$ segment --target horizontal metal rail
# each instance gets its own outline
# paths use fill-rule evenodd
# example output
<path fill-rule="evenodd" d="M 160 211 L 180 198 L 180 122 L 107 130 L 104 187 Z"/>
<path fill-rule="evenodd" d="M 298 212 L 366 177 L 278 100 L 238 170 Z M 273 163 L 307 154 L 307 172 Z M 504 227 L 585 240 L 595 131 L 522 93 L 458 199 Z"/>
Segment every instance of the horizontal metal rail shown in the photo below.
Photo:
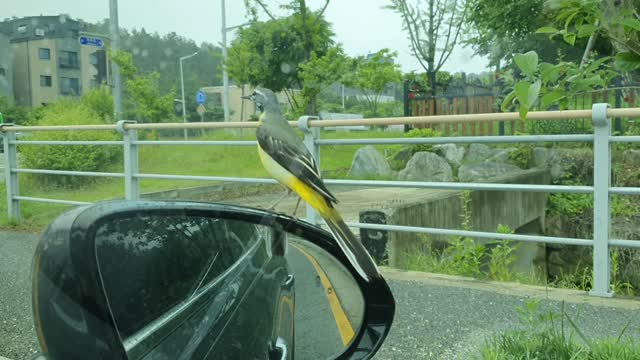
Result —
<path fill-rule="evenodd" d="M 327 179 L 323 183 L 330 185 L 360 186 L 383 187 L 420 188 L 448 190 L 470 190 L 493 191 L 542 192 L 569 193 L 587 194 L 593 192 L 593 187 L 589 186 L 572 186 L 550 185 L 520 184 L 504 184 L 482 183 L 459 183 L 437 182 L 403 181 L 354 180 Z"/>
<path fill-rule="evenodd" d="M 609 191 L 610 194 L 631 195 L 640 195 L 640 188 L 638 187 L 611 187 Z"/>
<path fill-rule="evenodd" d="M 122 146 L 124 141 L 43 141 L 37 140 L 39 141 L 19 140 L 14 141 L 10 141 L 10 144 L 21 145 L 87 145 L 94 146 L 98 145 L 102 146 L 107 145 L 118 145 Z"/>
<path fill-rule="evenodd" d="M 493 136 L 471 137 L 467 136 L 463 137 L 444 137 L 422 138 L 373 138 L 351 139 L 328 139 L 316 140 L 315 143 L 319 145 L 383 145 L 406 144 L 433 144 L 456 143 L 514 143 L 555 142 L 593 142 L 593 135 L 540 135 L 538 136 Z"/>
<path fill-rule="evenodd" d="M 251 178 L 229 177 L 205 176 L 194 176 L 180 175 L 158 174 L 145 174 L 141 173 L 133 176 L 134 178 L 143 179 L 163 179 L 182 180 L 205 181 L 237 182 L 240 183 L 263 184 L 277 184 L 276 180 L 268 178 Z"/>
<path fill-rule="evenodd" d="M 43 198 L 34 197 L 20 196 L 14 196 L 13 199 L 25 201 L 48 203 L 50 203 L 68 205 L 86 205 L 93 204 L 90 202 L 75 201 Z"/>
<path fill-rule="evenodd" d="M 132 141 L 131 143 L 135 145 L 198 145 L 221 146 L 253 146 L 257 145 L 257 141 L 206 141 L 192 140 L 186 141 L 182 140 L 178 141 L 164 140 L 148 141 Z"/>
<path fill-rule="evenodd" d="M 506 113 L 465 114 L 455 115 L 444 115 L 359 119 L 329 120 L 308 120 L 308 126 L 317 128 L 362 125 L 404 125 L 427 124 L 473 122 L 503 121 L 520 120 L 520 115 L 516 112 Z M 128 123 L 123 126 L 123 130 L 151 130 L 174 129 L 201 129 L 224 128 L 254 128 L 258 127 L 258 122 L 205 122 L 181 123 Z M 86 131 L 98 130 L 111 131 L 117 131 L 115 123 L 106 125 L 72 125 L 50 126 L 0 126 L 0 132 L 55 131 L 67 131 L 71 130 Z M 528 112 L 527 120 L 535 121 L 540 120 L 566 120 L 592 117 L 592 110 L 566 110 L 562 111 L 544 111 Z M 618 109 L 607 109 L 606 117 L 613 118 L 640 117 L 640 108 L 620 108 Z M 291 126 L 298 126 L 298 121 L 290 121 Z"/>
<path fill-rule="evenodd" d="M 71 175 L 78 176 L 101 177 L 115 177 L 122 178 L 126 176 L 122 173 L 102 172 L 95 172 L 73 171 L 59 170 L 37 169 L 28 169 L 12 168 L 11 171 L 17 173 L 47 174 L 52 175 Z"/>
<path fill-rule="evenodd" d="M 610 142 L 617 143 L 635 143 L 640 142 L 640 136 L 611 136 L 609 139 Z"/>
<path fill-rule="evenodd" d="M 614 239 L 610 239 L 608 244 L 614 246 L 618 247 L 635 248 L 640 248 L 640 240 L 632 240 Z"/>
<path fill-rule="evenodd" d="M 410 226 L 390 225 L 363 223 L 346 223 L 350 227 L 402 232 L 423 233 L 436 235 L 469 237 L 490 239 L 519 241 L 540 243 L 559 244 L 577 245 L 584 246 L 593 246 L 593 240 L 584 239 L 540 236 L 513 234 L 506 234 L 490 232 L 485 232 L 436 228 Z"/>

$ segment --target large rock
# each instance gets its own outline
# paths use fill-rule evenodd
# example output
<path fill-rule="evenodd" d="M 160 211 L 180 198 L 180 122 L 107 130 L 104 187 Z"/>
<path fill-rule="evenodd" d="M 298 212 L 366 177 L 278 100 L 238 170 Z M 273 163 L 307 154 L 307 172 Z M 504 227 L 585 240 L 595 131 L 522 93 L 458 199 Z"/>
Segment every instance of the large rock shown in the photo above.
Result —
<path fill-rule="evenodd" d="M 443 158 L 433 153 L 427 152 L 417 152 L 409 161 L 405 169 L 399 172 L 398 177 L 399 180 L 408 181 L 425 181 L 448 182 L 453 180 L 453 176 L 452 169 L 448 162 Z"/>
<path fill-rule="evenodd" d="M 635 167 L 640 167 L 640 150 L 630 149 L 623 152 L 623 162 L 627 165 Z"/>
<path fill-rule="evenodd" d="M 458 171 L 458 177 L 460 182 L 483 182 L 498 176 L 504 175 L 510 173 L 518 172 L 522 171 L 519 167 L 509 164 L 490 162 L 482 162 L 484 163 L 470 164 L 463 164 Z"/>
<path fill-rule="evenodd" d="M 534 167 L 545 168 L 547 167 L 547 163 L 550 151 L 546 148 L 542 147 L 535 147 L 533 150 L 533 159 L 532 159 Z"/>
<path fill-rule="evenodd" d="M 565 177 L 570 177 L 574 180 L 588 185 L 592 183 L 593 179 L 593 151 L 589 148 L 578 148 L 574 149 L 566 148 L 546 148 L 536 147 L 533 151 L 533 165 L 536 167 L 549 169 L 552 181 L 558 181 Z"/>
<path fill-rule="evenodd" d="M 387 161 L 373 146 L 370 145 L 365 147 L 358 149 L 355 155 L 348 175 L 356 177 L 391 177 L 392 171 Z"/>
<path fill-rule="evenodd" d="M 492 151 L 492 155 L 485 161 L 490 162 L 503 163 L 514 164 L 514 161 L 509 158 L 509 155 L 513 152 L 518 150 L 515 148 L 498 148 L 500 149 L 495 149 Z"/>
<path fill-rule="evenodd" d="M 433 146 L 435 153 L 446 159 L 452 167 L 459 167 L 462 163 L 465 154 L 465 150 L 463 146 L 458 146 L 455 144 L 441 144 Z"/>
<path fill-rule="evenodd" d="M 492 151 L 487 145 L 474 143 L 470 145 L 466 155 L 464 158 L 464 163 L 472 164 L 482 162 L 488 158 L 492 155 Z"/>

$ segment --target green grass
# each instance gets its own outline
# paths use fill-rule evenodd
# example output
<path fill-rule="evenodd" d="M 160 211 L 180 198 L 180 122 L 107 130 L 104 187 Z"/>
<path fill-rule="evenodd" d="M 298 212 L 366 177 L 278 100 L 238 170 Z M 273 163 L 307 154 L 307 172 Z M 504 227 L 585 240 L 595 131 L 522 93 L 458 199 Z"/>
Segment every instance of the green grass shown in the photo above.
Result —
<path fill-rule="evenodd" d="M 261 166 L 255 146 L 177 146 L 149 145 L 140 147 L 139 160 L 139 169 L 141 173 L 186 175 L 252 177 L 264 178 L 269 176 Z M 61 189 L 43 188 L 34 178 L 40 175 L 20 174 L 20 194 L 26 196 L 90 202 L 124 197 L 124 179 L 101 178 L 90 184 L 70 189 Z M 6 228 L 36 231 L 41 230 L 57 216 L 66 210 L 70 206 L 21 201 L 23 220 L 22 224 L 13 224 L 7 220 L 6 191 L 2 183 L 0 198 L 0 228 Z M 344 145 L 321 147 L 321 168 L 327 178 L 346 178 L 355 152 L 364 145 Z M 140 180 L 140 188 L 142 193 L 207 185 L 213 182 L 149 179 Z M 385 132 L 372 130 L 359 132 L 322 132 L 321 139 L 341 138 L 374 138 L 403 137 L 403 132 Z M 245 131 L 240 135 L 235 135 L 222 131 L 215 131 L 206 135 L 190 138 L 201 140 L 255 140 L 254 131 Z M 123 165 L 121 161 L 110 166 L 104 171 L 113 172 L 123 172 Z M 375 146 L 383 154 L 400 146 Z"/>
<path fill-rule="evenodd" d="M 548 311 L 542 313 L 538 311 L 539 300 L 533 300 L 516 309 L 520 315 L 522 329 L 509 331 L 495 336 L 482 346 L 476 359 L 487 360 L 518 360 L 541 359 L 572 360 L 625 360 L 640 359 L 640 343 L 635 342 L 628 338 L 622 338 L 628 326 L 623 327 L 616 338 L 588 339 L 577 325 L 573 317 L 568 314 L 563 303 L 560 311 Z"/>

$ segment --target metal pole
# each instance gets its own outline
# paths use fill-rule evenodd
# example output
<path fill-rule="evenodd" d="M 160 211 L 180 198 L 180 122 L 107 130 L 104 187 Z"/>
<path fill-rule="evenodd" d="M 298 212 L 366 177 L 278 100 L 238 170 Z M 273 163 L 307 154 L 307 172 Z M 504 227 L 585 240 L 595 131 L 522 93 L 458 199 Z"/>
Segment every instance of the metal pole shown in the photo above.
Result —
<path fill-rule="evenodd" d="M 345 107 L 345 88 L 343 84 L 341 84 L 341 89 L 342 87 L 341 91 L 342 99 L 342 106 L 343 110 L 347 109 Z"/>
<path fill-rule="evenodd" d="M 223 92 L 222 96 L 224 112 L 224 121 L 226 122 L 230 121 L 229 96 L 229 81 L 228 74 L 226 68 L 226 63 L 228 54 L 227 51 L 227 41 L 226 14 L 226 7 L 225 0 L 221 0 L 221 11 L 222 40 L 222 53 L 224 62 L 223 65 Z"/>
<path fill-rule="evenodd" d="M 122 114 L 122 92 L 123 86 L 119 66 L 112 60 L 113 87 L 114 107 L 114 118 L 116 121 L 121 119 Z M 118 6 L 118 0 L 110 0 L 110 20 L 111 46 L 112 52 L 115 53 L 120 50 L 119 37 Z"/>
<path fill-rule="evenodd" d="M 20 201 L 15 198 L 19 196 L 18 173 L 12 170 L 18 168 L 17 155 L 17 146 L 10 143 L 16 140 L 16 132 L 3 132 L 3 141 L 5 160 L 5 177 L 7 197 L 7 208 L 9 220 L 17 221 L 21 221 Z M 13 124 L 5 124 L 2 126 L 10 126 Z"/>
<path fill-rule="evenodd" d="M 138 160 L 138 145 L 134 143 L 137 139 L 137 130 L 128 130 L 124 128 L 125 124 L 131 123 L 135 123 L 135 121 L 130 121 L 122 120 L 117 123 L 117 131 L 123 136 L 124 156 L 124 172 L 125 194 L 125 200 L 138 200 L 140 196 L 139 181 L 137 177 L 139 171 Z"/>
<path fill-rule="evenodd" d="M 185 94 L 184 87 L 183 65 L 183 58 L 181 57 L 179 61 L 180 66 L 181 88 L 181 97 L 182 107 L 183 123 L 187 123 L 186 116 Z M 184 130 L 184 137 L 185 141 L 188 140 L 188 135 L 186 127 Z"/>
<path fill-rule="evenodd" d="M 310 120 L 316 120 L 319 118 L 315 116 L 301 116 L 298 121 L 298 125 L 299 129 L 303 132 L 304 136 L 304 144 L 310 152 L 317 164 L 318 168 L 320 168 L 320 149 L 319 145 L 315 143 L 315 140 L 319 138 L 319 128 L 310 128 L 308 122 Z M 306 219 L 309 223 L 314 224 L 318 224 L 318 215 L 316 211 L 308 204 L 306 204 Z"/>
<path fill-rule="evenodd" d="M 593 285 L 590 295 L 605 297 L 610 297 L 614 295 L 610 290 L 610 265 L 609 244 L 610 214 L 609 193 L 611 182 L 611 156 L 609 139 L 611 134 L 611 119 L 607 117 L 607 110 L 610 106 L 606 103 L 600 103 L 592 105 L 592 118 L 594 130 L 594 213 L 593 234 L 594 238 L 593 245 Z"/>

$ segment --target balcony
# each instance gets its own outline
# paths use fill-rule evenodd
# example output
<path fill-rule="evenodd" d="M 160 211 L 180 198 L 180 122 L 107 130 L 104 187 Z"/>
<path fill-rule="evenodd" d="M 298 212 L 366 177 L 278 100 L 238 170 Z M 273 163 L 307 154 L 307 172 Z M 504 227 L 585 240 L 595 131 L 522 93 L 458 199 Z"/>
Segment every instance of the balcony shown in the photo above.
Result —
<path fill-rule="evenodd" d="M 62 57 L 58 57 L 58 64 L 60 68 L 76 69 L 80 69 L 80 65 L 78 59 Z"/>

